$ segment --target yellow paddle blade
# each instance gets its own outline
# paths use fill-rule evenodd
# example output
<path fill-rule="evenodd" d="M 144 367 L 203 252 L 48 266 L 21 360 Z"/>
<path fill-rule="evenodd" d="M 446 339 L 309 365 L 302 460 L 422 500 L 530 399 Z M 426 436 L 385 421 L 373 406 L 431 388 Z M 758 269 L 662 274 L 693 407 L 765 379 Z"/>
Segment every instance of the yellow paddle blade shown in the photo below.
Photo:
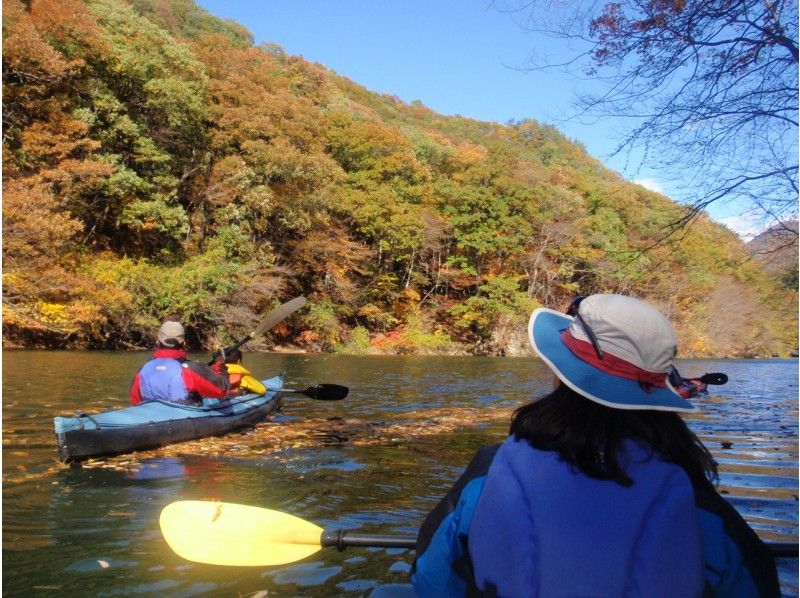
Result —
<path fill-rule="evenodd" d="M 257 507 L 229 503 L 206 501 L 178 501 L 165 506 L 160 515 L 161 531 L 171 549 L 180 556 L 188 560 L 203 563 L 234 566 L 264 566 L 284 564 L 305 558 L 321 549 L 322 528 L 292 515 Z"/>

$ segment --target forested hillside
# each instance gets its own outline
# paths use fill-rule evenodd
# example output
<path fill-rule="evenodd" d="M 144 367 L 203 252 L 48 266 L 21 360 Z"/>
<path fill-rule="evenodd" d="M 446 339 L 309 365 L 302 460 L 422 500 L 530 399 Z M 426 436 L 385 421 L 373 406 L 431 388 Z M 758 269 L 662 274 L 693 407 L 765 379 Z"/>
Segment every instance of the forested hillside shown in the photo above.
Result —
<path fill-rule="evenodd" d="M 574 295 L 608 291 L 636 294 L 656 303 L 679 327 L 682 356 L 758 356 L 789 353 L 797 347 L 797 284 L 762 270 L 735 234 L 705 218 L 663 241 L 664 231 L 681 213 L 669 199 L 623 180 L 553 128 L 530 120 L 504 125 L 438 115 L 423 105 L 376 94 L 320 66 L 286 54 L 276 45 L 255 46 L 243 26 L 213 17 L 189 0 L 4 0 L 3 5 L 3 331 L 5 346 L 115 348 L 149 348 L 158 322 L 169 315 L 183 320 L 194 348 L 217 346 L 246 332 L 276 303 L 303 293 L 311 305 L 273 332 L 269 341 L 314 350 L 413 352 L 440 351 L 510 354 L 523 350 L 526 317 L 538 304 L 562 309 Z"/>

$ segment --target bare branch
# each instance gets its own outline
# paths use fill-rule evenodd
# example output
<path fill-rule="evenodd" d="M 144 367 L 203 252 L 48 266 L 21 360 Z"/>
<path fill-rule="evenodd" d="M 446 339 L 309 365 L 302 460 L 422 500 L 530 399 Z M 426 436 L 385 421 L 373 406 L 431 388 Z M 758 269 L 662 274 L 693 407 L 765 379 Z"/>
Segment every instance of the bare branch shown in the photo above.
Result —
<path fill-rule="evenodd" d="M 619 139 L 612 156 L 625 151 L 630 160 L 633 148 L 641 149 L 648 165 L 683 179 L 690 198 L 687 212 L 667 228 L 664 240 L 673 238 L 675 229 L 690 226 L 701 212 L 717 201 L 737 202 L 760 210 L 766 216 L 790 219 L 797 217 L 798 57 L 798 3 L 790 0 L 689 0 L 678 2 L 647 0 L 548 2 L 497 0 L 491 6 L 512 15 L 522 27 L 579 45 L 574 56 L 555 64 L 533 64 L 531 68 L 562 68 L 577 77 L 589 76 L 600 90 L 578 94 L 578 117 L 600 119 L 608 117 L 627 118 L 631 124 Z"/>

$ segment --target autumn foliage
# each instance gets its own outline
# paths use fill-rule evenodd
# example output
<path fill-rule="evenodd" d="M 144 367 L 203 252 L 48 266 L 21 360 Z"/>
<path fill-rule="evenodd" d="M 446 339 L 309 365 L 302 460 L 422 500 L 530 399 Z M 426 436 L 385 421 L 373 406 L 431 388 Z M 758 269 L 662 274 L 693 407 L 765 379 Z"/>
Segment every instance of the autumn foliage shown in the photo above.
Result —
<path fill-rule="evenodd" d="M 3 2 L 3 327 L 6 346 L 140 348 L 150 346 L 157 321 L 168 316 L 183 319 L 194 348 L 215 346 L 241 336 L 275 303 L 303 293 L 312 305 L 283 326 L 274 339 L 318 350 L 418 352 L 465 351 L 499 354 L 513 352 L 531 309 L 541 304 L 560 309 L 575 293 L 624 292 L 648 298 L 665 311 L 681 330 L 683 355 L 783 355 L 796 348 L 796 294 L 747 259 L 745 248 L 734 234 L 702 217 L 684 238 L 653 244 L 680 210 L 669 199 L 622 180 L 552 128 L 530 120 L 504 125 L 438 115 L 423 106 L 376 94 L 319 66 L 285 54 L 277 45 L 254 47 L 250 34 L 238 25 L 216 19 L 188 0 L 35 0 Z"/>

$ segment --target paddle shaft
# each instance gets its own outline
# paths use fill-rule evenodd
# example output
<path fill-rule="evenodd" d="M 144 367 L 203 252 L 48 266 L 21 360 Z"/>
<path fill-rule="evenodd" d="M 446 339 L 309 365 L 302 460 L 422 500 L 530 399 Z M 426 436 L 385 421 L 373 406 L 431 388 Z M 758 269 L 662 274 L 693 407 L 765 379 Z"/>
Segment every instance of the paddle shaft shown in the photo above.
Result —
<path fill-rule="evenodd" d="M 307 301 L 306 298 L 301 296 L 293 299 L 281 305 L 269 313 L 261 322 L 258 327 L 233 345 L 225 349 L 228 350 L 238 349 L 247 342 L 275 326 L 297 310 L 304 306 Z M 210 360 L 209 365 L 213 365 L 216 360 L 218 353 Z"/>
<path fill-rule="evenodd" d="M 765 542 L 766 545 L 774 557 L 779 558 L 781 557 L 786 558 L 798 558 L 798 543 L 784 542 Z"/>
<path fill-rule="evenodd" d="M 406 548 L 415 549 L 417 541 L 416 536 L 398 536 L 363 534 L 354 532 L 340 529 L 341 530 L 324 530 L 321 535 L 320 542 L 321 546 L 326 547 L 335 547 L 342 551 L 347 547 L 375 547 L 398 548 Z"/>
<path fill-rule="evenodd" d="M 414 549 L 418 539 L 414 536 L 403 536 L 375 535 L 355 533 L 345 530 L 324 530 L 321 535 L 320 544 L 324 547 L 335 547 L 342 551 L 348 547 L 377 547 Z M 789 542 L 769 542 L 765 543 L 774 558 L 798 558 L 798 544 Z"/>

